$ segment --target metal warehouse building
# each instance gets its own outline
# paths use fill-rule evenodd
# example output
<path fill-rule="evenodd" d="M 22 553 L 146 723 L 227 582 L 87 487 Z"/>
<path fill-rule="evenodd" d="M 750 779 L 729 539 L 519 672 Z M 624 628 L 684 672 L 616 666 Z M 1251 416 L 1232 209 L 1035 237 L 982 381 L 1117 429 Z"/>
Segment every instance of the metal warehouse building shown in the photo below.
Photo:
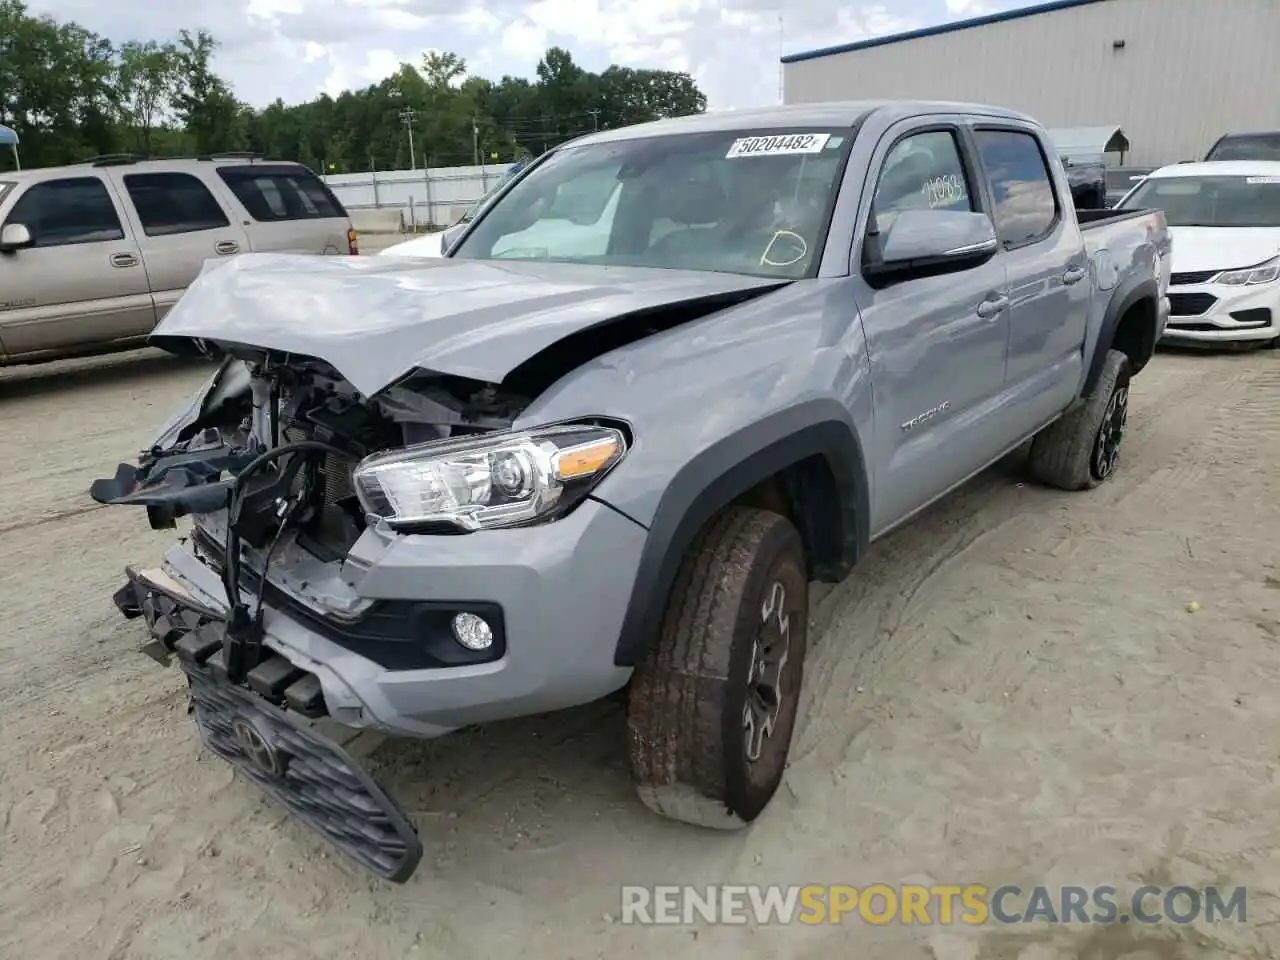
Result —
<path fill-rule="evenodd" d="M 784 103 L 887 98 L 938 99 L 990 103 L 1026 112 L 1050 128 L 1120 126 L 1131 145 L 1125 164 L 1153 166 L 1201 157 L 1221 133 L 1280 129 L 1280 0 L 1057 0 L 1022 9 L 783 57 Z"/>

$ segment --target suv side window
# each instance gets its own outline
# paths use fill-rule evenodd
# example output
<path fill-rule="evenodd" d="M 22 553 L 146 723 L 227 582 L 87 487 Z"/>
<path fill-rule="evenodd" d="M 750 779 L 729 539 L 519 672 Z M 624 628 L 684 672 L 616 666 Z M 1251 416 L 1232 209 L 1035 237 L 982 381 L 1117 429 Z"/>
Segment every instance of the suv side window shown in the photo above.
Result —
<path fill-rule="evenodd" d="M 166 173 L 128 174 L 122 179 L 147 237 L 165 236 L 229 227 L 230 222 L 222 208 L 209 190 L 197 177 L 187 173 L 165 172 Z"/>
<path fill-rule="evenodd" d="M 27 227 L 33 239 L 32 247 L 45 247 L 124 240 L 125 234 L 113 201 L 103 181 L 95 176 L 82 176 L 41 182 L 33 185 L 19 196 L 6 219 L 6 223 L 21 223 Z"/>
<path fill-rule="evenodd" d="M 345 218 L 346 213 L 337 199 L 319 178 L 304 168 L 289 169 L 250 167 L 220 167 L 218 173 L 252 217 L 259 222 L 273 222 L 308 219 Z"/>
<path fill-rule="evenodd" d="M 959 148 L 954 133 L 943 130 L 931 130 L 907 136 L 892 148 L 886 158 L 877 184 L 872 206 L 878 229 L 885 231 L 897 213 L 907 210 L 940 209 L 963 211 L 975 210 Z"/>
<path fill-rule="evenodd" d="M 999 238 L 1006 248 L 1025 245 L 1046 237 L 1056 226 L 1060 214 L 1057 196 L 1045 157 L 1037 138 L 1028 133 L 1005 130 L 977 130 L 975 135 L 982 163 L 992 191 L 994 206 L 994 218 Z"/>

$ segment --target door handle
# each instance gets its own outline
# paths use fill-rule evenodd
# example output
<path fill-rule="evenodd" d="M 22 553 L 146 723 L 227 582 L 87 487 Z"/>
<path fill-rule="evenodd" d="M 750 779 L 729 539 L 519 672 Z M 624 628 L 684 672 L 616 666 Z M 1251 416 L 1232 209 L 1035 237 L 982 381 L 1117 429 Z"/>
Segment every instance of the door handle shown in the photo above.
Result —
<path fill-rule="evenodd" d="M 1088 272 L 1086 268 L 1081 266 L 1071 266 L 1067 268 L 1062 277 L 1063 285 L 1072 285 L 1079 282 L 1085 278 Z"/>
<path fill-rule="evenodd" d="M 224 240 L 218 241 L 215 245 L 215 251 L 220 255 L 230 255 L 239 252 L 239 244 L 233 241 Z"/>
<path fill-rule="evenodd" d="M 140 261 L 136 255 L 129 253 L 117 253 L 110 256 L 110 261 L 113 267 L 121 268 L 125 268 L 137 266 Z"/>
<path fill-rule="evenodd" d="M 979 317 L 986 319 L 991 319 L 997 317 L 1007 306 L 1009 302 L 1009 298 L 1005 296 L 984 300 L 978 305 L 977 310 Z"/>

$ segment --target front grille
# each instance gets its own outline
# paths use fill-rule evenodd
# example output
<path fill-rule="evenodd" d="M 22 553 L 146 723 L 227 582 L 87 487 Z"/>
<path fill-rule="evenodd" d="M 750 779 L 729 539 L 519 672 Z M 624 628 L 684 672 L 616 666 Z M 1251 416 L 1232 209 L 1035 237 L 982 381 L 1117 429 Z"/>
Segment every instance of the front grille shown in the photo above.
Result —
<path fill-rule="evenodd" d="M 1217 301 L 1216 297 L 1207 293 L 1170 293 L 1168 297 L 1170 304 L 1170 315 L 1185 316 L 1199 316 L 1209 311 Z"/>
<path fill-rule="evenodd" d="M 421 859 L 422 847 L 415 828 L 394 801 L 337 745 L 290 715 L 299 710 L 310 716 L 324 713 L 319 679 L 272 653 L 247 673 L 248 686 L 232 683 L 222 666 L 221 650 L 224 628 L 222 617 L 156 585 L 163 581 L 129 568 L 127 583 L 113 598 L 126 619 L 145 618 L 151 639 L 142 650 L 165 663 L 174 652 L 186 676 L 197 725 L 205 745 L 350 858 L 381 877 L 397 883 L 409 879 Z"/>
<path fill-rule="evenodd" d="M 1170 282 L 1171 286 L 1184 286 L 1200 284 L 1207 282 L 1220 271 L 1202 271 L 1200 272 L 1194 272 L 1172 273 Z"/>
<path fill-rule="evenodd" d="M 199 731 L 206 746 L 351 859 L 390 882 L 404 882 L 412 875 L 421 859 L 422 844 L 415 828 L 398 806 L 336 743 L 290 721 L 284 712 L 242 688 L 220 679 L 213 670 L 184 662 Z"/>

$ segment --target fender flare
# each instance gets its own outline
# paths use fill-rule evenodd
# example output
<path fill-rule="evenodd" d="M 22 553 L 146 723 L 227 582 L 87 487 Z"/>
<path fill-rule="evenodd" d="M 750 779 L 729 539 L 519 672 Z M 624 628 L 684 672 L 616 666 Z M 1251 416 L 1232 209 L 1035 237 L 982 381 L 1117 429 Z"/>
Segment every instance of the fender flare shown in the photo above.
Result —
<path fill-rule="evenodd" d="M 817 568 L 822 579 L 840 580 L 864 553 L 869 541 L 870 491 L 861 442 L 844 406 L 833 400 L 815 400 L 778 413 L 727 436 L 697 454 L 676 473 L 664 491 L 646 538 L 614 656 L 616 666 L 634 666 L 641 661 L 660 629 L 665 608 L 681 564 L 700 530 L 725 506 L 771 476 L 814 455 L 824 458 L 834 478 L 842 517 L 839 562 Z"/>
<path fill-rule="evenodd" d="M 1103 318 L 1080 396 L 1086 397 L 1091 395 L 1099 380 L 1107 353 L 1112 347 L 1120 320 L 1137 303 L 1147 299 L 1159 303 L 1159 290 L 1157 282 L 1150 278 L 1137 277 L 1120 284 L 1113 295 Z M 1156 331 L 1153 324 L 1151 342 L 1153 350 Z"/>

